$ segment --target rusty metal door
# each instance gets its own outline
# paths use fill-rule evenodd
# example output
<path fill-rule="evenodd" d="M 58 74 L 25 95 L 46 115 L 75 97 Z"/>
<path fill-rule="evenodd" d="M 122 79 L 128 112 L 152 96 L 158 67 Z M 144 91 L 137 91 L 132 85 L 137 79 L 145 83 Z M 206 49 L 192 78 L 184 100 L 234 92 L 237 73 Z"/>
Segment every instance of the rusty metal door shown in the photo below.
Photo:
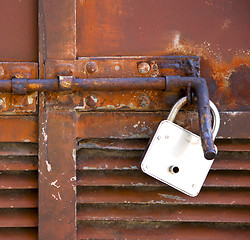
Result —
<path fill-rule="evenodd" d="M 197 239 L 248 239 L 250 234 L 249 221 L 250 210 L 249 171 L 250 134 L 249 121 L 249 32 L 248 28 L 250 4 L 247 0 L 236 1 L 162 0 L 155 1 L 151 0 L 52 0 L 1 0 L 1 7 L 0 82 L 0 111 L 0 239 Z M 219 152 L 200 194 L 193 199 L 143 174 L 139 169 L 140 158 L 159 121 L 166 118 L 171 107 L 177 99 L 187 93 L 186 88 L 166 90 L 163 76 L 172 75 L 189 76 L 193 70 L 187 63 L 191 61 L 201 66 L 196 70 L 207 80 L 210 98 L 219 107 L 222 123 L 216 142 Z M 177 123 L 195 132 L 199 132 L 197 111 L 195 105 L 191 105 L 178 115 Z M 84 79 L 84 84 L 80 86 L 78 79 Z M 77 85 L 73 85 L 73 77 Z"/>

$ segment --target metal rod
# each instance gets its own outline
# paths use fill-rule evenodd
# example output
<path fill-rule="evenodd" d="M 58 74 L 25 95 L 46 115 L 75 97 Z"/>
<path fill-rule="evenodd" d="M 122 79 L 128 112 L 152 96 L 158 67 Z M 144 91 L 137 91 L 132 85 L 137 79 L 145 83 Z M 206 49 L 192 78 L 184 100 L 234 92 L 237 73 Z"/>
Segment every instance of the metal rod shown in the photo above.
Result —
<path fill-rule="evenodd" d="M 209 95 L 207 86 L 206 81 L 205 79 L 197 77 L 190 77 L 170 76 L 166 76 L 166 90 L 175 88 L 179 88 L 188 87 L 191 83 L 191 86 L 195 89 L 197 96 L 198 109 L 199 119 L 199 123 L 201 132 L 201 136 L 202 146 L 204 151 L 204 155 L 206 159 L 210 160 L 214 159 L 217 153 L 216 149 L 213 142 L 212 130 L 211 123 L 211 117 L 209 99 Z"/>
<path fill-rule="evenodd" d="M 107 90 L 109 91 L 132 90 L 144 90 L 142 89 L 151 90 L 165 90 L 165 77 L 149 78 L 107 78 L 85 79 L 77 79 L 70 77 L 65 76 L 64 83 L 68 80 L 71 86 L 71 89 L 67 88 L 67 90 L 76 91 L 90 90 L 101 91 Z M 27 92 L 44 91 L 49 91 L 56 92 L 63 88 L 60 87 L 61 81 L 58 79 L 18 79 L 19 84 L 20 88 L 18 90 L 18 83 L 15 84 L 15 89 L 13 89 L 13 80 L 0 80 L 0 92 L 12 92 L 16 94 L 23 94 L 23 86 L 25 83 Z"/>

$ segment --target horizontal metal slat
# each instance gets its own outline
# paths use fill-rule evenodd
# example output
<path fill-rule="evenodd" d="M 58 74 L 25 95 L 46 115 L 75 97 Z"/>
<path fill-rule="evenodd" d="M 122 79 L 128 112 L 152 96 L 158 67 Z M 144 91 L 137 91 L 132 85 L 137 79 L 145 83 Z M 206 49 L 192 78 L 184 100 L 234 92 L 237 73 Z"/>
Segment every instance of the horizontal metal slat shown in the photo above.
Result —
<path fill-rule="evenodd" d="M 136 170 L 110 171 L 106 170 L 102 171 L 96 170 L 91 170 L 87 171 L 77 171 L 77 185 L 80 186 L 165 186 L 165 184 L 147 175 L 140 171 Z M 213 170 L 215 171 L 210 171 L 205 181 L 203 186 L 216 187 L 250 187 L 250 176 L 249 172 L 245 171 L 227 171 Z"/>
<path fill-rule="evenodd" d="M 34 227 L 34 228 L 29 227 L 27 228 L 16 228 L 10 227 L 12 228 L 0 228 L 0 240 L 16 240 L 18 235 L 18 240 L 37 240 L 38 238 L 38 229 Z"/>
<path fill-rule="evenodd" d="M 78 223 L 78 227 L 77 229 L 78 235 L 78 239 L 147 239 L 168 239 L 203 240 L 219 239 L 222 240 L 236 240 L 234 239 L 249 240 L 250 230 L 249 225 L 227 224 L 218 224 L 208 223 L 204 224 L 186 223 L 173 223 L 165 222 L 167 223 L 150 222 L 150 223 L 131 221 L 127 222 L 120 222 L 110 221 L 106 222 L 100 221 L 87 221 Z"/>
<path fill-rule="evenodd" d="M 106 138 L 92 139 L 91 138 L 83 139 L 78 142 L 79 144 L 78 148 L 79 150 L 86 149 L 115 150 L 120 151 L 124 150 L 125 151 L 131 151 L 133 150 L 144 151 L 149 141 L 149 138 L 138 138 L 140 139 L 132 138 L 125 138 L 125 135 L 124 138 L 112 138 L 112 137 L 108 139 Z M 246 139 L 217 139 L 216 138 L 215 143 L 217 146 L 219 151 L 232 151 L 230 152 L 239 151 L 250 152 L 250 140 Z"/>
<path fill-rule="evenodd" d="M 86 138 L 134 138 L 149 138 L 152 136 L 160 121 L 164 120 L 168 117 L 168 112 L 89 112 L 85 113 L 80 113 L 77 115 L 76 130 L 76 135 L 79 139 Z M 237 123 L 237 119 L 233 119 L 234 125 L 228 124 L 221 124 L 219 134 L 218 132 L 217 138 L 221 138 L 236 139 L 242 138 L 243 139 L 249 139 L 249 134 L 248 129 L 244 129 L 244 131 L 239 131 Z M 193 118 L 185 114 L 180 112 L 177 117 L 176 122 L 185 128 L 195 133 L 200 133 L 199 128 L 197 123 L 195 127 L 191 122 Z M 231 113 L 223 113 L 221 116 L 221 122 L 229 122 L 233 118 L 237 118 L 237 114 L 232 115 Z M 249 112 L 241 123 L 243 125 L 247 125 L 249 121 Z M 249 151 L 250 146 L 249 142 L 247 145 L 248 151 Z"/>
<path fill-rule="evenodd" d="M 28 172 L 20 171 L 2 171 L 0 175 L 0 189 L 36 189 L 38 186 L 38 175 L 36 171 L 26 171 Z"/>
<path fill-rule="evenodd" d="M 198 196 L 194 198 L 186 195 L 172 188 L 166 186 L 166 187 L 160 186 L 162 187 L 78 187 L 77 192 L 77 203 L 97 203 L 95 204 L 104 203 L 133 203 L 156 204 L 188 204 L 207 205 L 205 204 L 214 205 L 250 205 L 250 192 L 248 188 L 224 188 L 223 192 L 220 188 L 203 188 Z"/>
<path fill-rule="evenodd" d="M 11 171 L 18 171 L 25 170 L 23 171 L 32 170 L 37 170 L 38 168 L 38 160 L 36 156 L 0 156 L 0 171 L 10 170 Z"/>
<path fill-rule="evenodd" d="M 38 139 L 38 121 L 36 116 L 0 116 L 0 142 L 31 142 L 36 143 Z"/>
<path fill-rule="evenodd" d="M 163 205 L 137 205 L 129 204 L 123 205 L 125 204 L 117 205 L 94 205 L 82 205 L 78 206 L 77 219 L 80 220 L 90 220 L 111 221 L 115 220 L 124 221 L 153 221 L 196 222 L 211 222 L 226 223 L 230 222 L 241 223 L 250 223 L 250 207 L 228 206 L 213 206 L 209 205 L 205 206 L 180 205 L 176 206 L 170 205 L 169 206 Z"/>
<path fill-rule="evenodd" d="M 38 223 L 37 212 L 38 212 L 37 209 L 0 209 L 0 227 L 37 227 Z"/>
<path fill-rule="evenodd" d="M 80 149 L 77 153 L 77 170 L 103 170 L 101 169 L 109 170 L 120 170 L 133 169 L 135 170 L 140 169 L 140 160 L 143 155 L 143 151 L 128 151 L 122 150 L 118 151 L 114 150 L 98 149 Z M 219 153 L 214 162 L 211 169 L 216 170 L 250 170 L 250 152 L 219 152 Z"/>
<path fill-rule="evenodd" d="M 37 208 L 38 204 L 38 191 L 35 189 L 31 189 L 33 190 L 0 190 L 0 208 Z"/>
<path fill-rule="evenodd" d="M 14 143 L 0 142 L 0 156 L 37 156 L 38 154 L 38 144 L 34 143 Z"/>

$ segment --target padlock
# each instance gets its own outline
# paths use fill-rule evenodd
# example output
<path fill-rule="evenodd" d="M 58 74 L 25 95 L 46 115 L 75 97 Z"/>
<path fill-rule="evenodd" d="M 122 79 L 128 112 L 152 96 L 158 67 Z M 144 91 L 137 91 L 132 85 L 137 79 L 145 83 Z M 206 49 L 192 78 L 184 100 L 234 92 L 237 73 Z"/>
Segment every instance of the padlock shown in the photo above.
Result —
<path fill-rule="evenodd" d="M 190 196 L 194 197 L 198 195 L 214 160 L 207 160 L 204 155 L 201 143 L 201 138 L 197 135 L 179 126 L 173 122 L 180 108 L 187 103 L 187 96 L 179 100 L 173 107 L 169 115 L 167 120 L 162 121 L 159 125 L 145 152 L 141 162 L 141 168 L 143 172 Z M 210 100 L 210 106 L 213 118 L 213 126 L 212 130 L 213 136 L 214 140 L 219 130 L 220 118 L 218 110 L 214 104 Z"/>

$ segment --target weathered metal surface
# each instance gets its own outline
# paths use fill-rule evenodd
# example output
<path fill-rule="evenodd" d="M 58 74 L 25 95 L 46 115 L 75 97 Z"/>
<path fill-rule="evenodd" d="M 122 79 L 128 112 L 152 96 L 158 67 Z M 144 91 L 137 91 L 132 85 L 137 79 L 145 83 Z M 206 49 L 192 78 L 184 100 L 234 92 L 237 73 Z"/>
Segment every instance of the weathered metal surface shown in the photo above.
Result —
<path fill-rule="evenodd" d="M 9 143 L 0 142 L 0 155 L 3 156 L 37 156 L 38 148 L 37 144 L 33 143 L 19 143 L 7 142 Z"/>
<path fill-rule="evenodd" d="M 75 61 L 51 60 L 46 60 L 46 73 L 48 78 L 54 78 L 60 75 L 72 75 L 77 78 L 108 78 L 113 77 L 117 78 L 121 77 L 155 77 L 165 75 L 196 75 L 197 72 L 199 72 L 199 58 L 195 56 L 114 56 L 110 57 L 82 57 Z M 147 73 L 141 74 L 138 68 L 142 63 L 150 65 L 150 69 Z M 93 69 L 88 66 L 94 66 Z"/>
<path fill-rule="evenodd" d="M 212 176 L 198 197 L 190 198 L 167 187 L 152 183 L 138 174 L 139 160 L 147 141 L 140 139 L 150 137 L 158 122 L 168 116 L 166 110 L 181 96 L 186 94 L 185 89 L 166 93 L 162 84 L 159 91 L 150 90 L 110 92 L 83 91 L 69 94 L 46 93 L 44 113 L 51 112 L 62 116 L 62 112 L 73 113 L 78 107 L 77 129 L 76 136 L 82 139 L 78 148 L 78 167 L 79 183 L 77 196 L 79 215 L 77 239 L 94 238 L 119 239 L 123 238 L 154 239 L 178 238 L 193 239 L 249 239 L 249 224 L 246 215 L 249 205 L 248 171 L 249 167 L 249 140 L 233 140 L 239 138 L 249 139 L 250 134 L 248 128 L 249 116 L 249 60 L 248 41 L 249 3 L 245 1 L 240 2 L 235 0 L 209 1 L 160 0 L 156 3 L 152 0 L 125 1 L 97 0 L 58 1 L 39 0 L 39 77 L 23 76 L 27 79 L 51 78 L 56 92 L 58 88 L 58 76 L 72 76 L 89 80 L 114 77 L 119 78 L 136 77 L 145 78 L 165 75 L 189 75 L 192 71 L 191 64 L 188 72 L 176 70 L 177 65 L 165 66 L 154 60 L 152 55 L 195 55 L 201 57 L 201 76 L 208 81 L 210 97 L 220 109 L 222 117 L 222 124 L 219 136 L 234 139 L 217 141 L 220 153 L 212 168 Z M 34 134 L 37 130 L 35 117 L 31 122 L 25 118 L 21 125 L 14 118 L 12 125 L 2 120 L 1 142 L 9 138 L 11 143 L 0 143 L 0 168 L 2 172 L 2 186 L 13 188 L 0 190 L 0 207 L 5 208 L 21 208 L 20 211 L 7 209 L 2 218 L 10 217 L 6 223 L 14 227 L 0 228 L 0 239 L 37 239 L 37 228 L 36 207 L 38 203 L 35 186 L 37 165 L 36 160 L 37 149 L 34 143 L 38 141 Z M 13 19 L 2 26 L 5 39 L 0 51 L 4 57 L 3 61 L 16 59 L 20 61 L 37 61 L 37 52 L 34 48 L 34 35 L 37 39 L 37 20 L 29 20 L 37 1 L 23 0 L 18 2 L 4 0 L 0 5 L 5 4 L 7 11 L 2 15 L 6 20 L 11 15 Z M 60 148 L 61 124 L 63 117 L 54 119 L 54 128 L 45 129 L 49 146 L 56 145 L 56 149 L 50 146 L 47 160 L 56 159 L 53 163 L 60 164 L 66 163 L 63 154 L 74 137 Z M 7 100 L 1 101 L 3 114 L 9 114 L 14 112 L 36 114 L 35 94 L 31 105 L 25 96 L 6 94 Z M 189 112 L 178 116 L 177 123 L 188 128 L 198 122 L 196 113 Z M 101 55 L 149 55 L 150 57 L 127 57 L 126 61 L 118 57 L 110 58 L 100 58 Z M 44 143 L 42 128 L 40 128 L 40 156 L 46 156 Z M 56 220 L 46 230 L 51 230 L 55 226 L 54 232 L 62 232 L 67 227 L 57 227 Z M 0 79 L 11 79 L 6 70 L 1 67 L 0 72 Z M 40 126 L 47 121 L 40 108 Z M 54 200 L 53 210 L 63 206 Z M 73 219 L 72 212 L 67 211 L 64 215 Z M 107 139 L 103 142 L 99 139 L 116 137 L 117 141 Z M 50 188 L 59 189 L 47 184 L 46 197 Z M 12 14 L 6 15 L 9 11 L 8 4 L 13 8 Z M 46 212 L 49 206 L 44 203 L 42 210 Z M 60 133 L 58 139 L 48 134 Z M 10 89 L 11 85 L 5 80 L 5 88 Z M 17 77 L 24 77 L 19 74 L 27 70 L 18 70 Z M 73 162 L 72 151 L 67 158 Z M 41 169 L 47 170 L 46 161 Z M 33 143 L 20 143 L 28 139 Z M 125 138 L 133 138 L 129 144 Z M 217 223 L 201 223 L 209 220 Z M 74 170 L 65 166 L 70 173 Z M 19 28 L 21 22 L 27 25 Z M 17 21 L 24 13 L 23 20 Z M 39 101 L 44 101 L 41 93 Z M 193 130 L 198 132 L 198 124 Z M 26 127 L 32 122 L 30 130 Z M 75 227 L 75 223 L 66 225 Z M 32 34 L 28 39 L 26 33 Z M 116 111 L 114 113 L 100 111 Z M 12 46 L 14 41 L 19 44 Z M 33 81 L 34 86 L 39 82 Z M 35 226 L 26 228 L 21 226 Z M 98 139 L 87 140 L 93 137 Z M 7 42 L 11 43 L 5 48 Z M 179 220 L 192 222 L 186 223 Z M 23 41 L 25 35 L 25 47 Z"/>
<path fill-rule="evenodd" d="M 37 191 L 37 144 L 33 143 L 24 143 L 18 138 L 16 134 L 13 134 L 12 141 L 15 140 L 20 142 L 3 142 L 1 138 L 0 149 L 0 163 L 1 167 L 0 182 L 0 239 L 37 239 L 37 228 L 38 224 L 37 209 L 38 204 Z M 37 121 L 34 117 L 33 122 Z M 8 230 L 12 228 L 12 232 Z"/>
<path fill-rule="evenodd" d="M 37 219 L 37 209 L 0 209 L 0 227 L 37 227 L 38 224 Z"/>
<path fill-rule="evenodd" d="M 224 222 L 245 223 L 249 222 L 250 208 L 245 207 L 236 207 L 234 208 L 230 206 L 207 206 L 206 208 L 203 206 L 190 206 L 186 205 L 182 206 L 178 205 L 179 206 L 172 205 L 168 206 L 155 204 L 156 205 L 147 205 L 143 204 L 133 205 L 102 205 L 96 206 L 92 204 L 88 204 L 78 207 L 78 220 L 95 220 L 104 221 L 102 220 L 111 221 L 156 221 L 195 222 L 218 222 L 216 223 Z M 218 211 L 224 212 L 218 216 Z"/>
<path fill-rule="evenodd" d="M 69 63 L 64 61 L 49 61 L 46 66 L 46 74 L 49 78 L 54 77 L 55 79 L 59 75 L 70 75 L 89 78 L 97 78 L 92 81 L 83 79 L 76 79 L 73 84 L 73 91 L 79 91 L 91 89 L 94 90 L 106 90 L 102 87 L 101 89 L 100 85 L 105 83 L 107 84 L 106 88 L 118 90 L 120 88 L 115 84 L 108 84 L 113 83 L 111 79 L 107 82 L 98 78 L 113 77 L 119 78 L 126 77 L 144 77 L 146 76 L 139 73 L 137 67 L 139 63 L 144 61 L 153 62 L 158 66 L 155 72 L 150 72 L 149 76 L 155 76 L 179 74 L 181 75 L 189 73 L 184 71 L 193 71 L 188 64 L 188 61 L 193 57 L 183 57 L 183 63 L 175 59 L 182 59 L 179 57 L 127 57 L 113 57 L 111 58 L 88 58 L 88 60 L 80 60 Z M 232 75 L 237 79 L 228 85 L 228 87 L 232 87 L 231 101 L 229 103 L 223 94 L 218 100 L 218 92 L 214 90 L 214 84 L 209 75 L 207 75 L 207 81 L 211 98 L 221 110 L 248 110 L 249 106 L 249 97 L 245 88 L 236 88 L 238 79 L 247 83 L 244 79 L 248 79 L 248 71 L 245 66 L 241 67 L 243 74 L 242 76 L 238 74 Z M 28 91 L 59 91 L 58 83 L 58 80 L 54 79 L 49 80 L 35 80 L 27 80 L 27 87 Z M 96 72 L 91 74 L 86 74 L 86 63 L 94 59 L 100 66 Z M 7 80 L 1 83 L 1 91 L 11 91 L 11 81 Z M 178 96 L 180 89 L 175 89 L 175 92 L 168 92 L 168 95 L 175 95 L 175 100 Z M 134 90 L 138 88 L 137 84 L 140 84 L 141 79 L 134 79 Z M 151 90 L 156 88 L 163 89 L 163 83 L 159 82 L 159 86 L 152 86 Z M 195 66 L 197 62 L 193 56 L 194 68 L 194 74 L 197 70 Z M 117 65 L 122 66 L 121 71 L 114 70 Z M 90 87 L 97 81 L 98 85 Z M 115 79 L 118 85 L 122 82 L 118 83 L 118 79 Z M 129 85 L 131 90 L 133 90 L 132 85 Z M 129 88 L 124 85 L 124 89 Z M 132 83 L 128 80 L 128 84 Z M 147 88 L 145 85 L 145 91 Z"/>
<path fill-rule="evenodd" d="M 119 223 L 116 223 L 115 221 L 107 223 L 104 221 L 84 221 L 79 224 L 78 231 L 78 239 L 94 238 L 95 239 L 112 239 L 116 238 L 123 239 L 169 239 L 184 239 L 188 240 L 199 239 L 209 240 L 211 239 L 234 240 L 235 236 L 240 239 L 244 240 L 248 240 L 250 232 L 248 225 L 238 225 L 232 224 L 224 225 L 213 223 L 183 223 L 167 222 L 163 223 L 143 222 L 132 222 L 128 221 Z"/>
<path fill-rule="evenodd" d="M 37 50 L 38 44 L 38 39 L 37 35 L 38 25 L 37 17 L 38 9 L 38 2 L 33 0 L 11 0 L 13 1 L 5 0 L 0 0 L 0 9 L 2 9 L 0 19 L 1 24 L 0 29 L 1 34 L 0 55 L 0 61 L 8 61 L 33 62 L 38 60 L 38 54 Z"/>
<path fill-rule="evenodd" d="M 78 172 L 77 183 L 80 186 L 166 186 L 165 184 L 148 176 L 144 174 L 140 171 L 132 170 L 123 170 L 122 172 L 118 171 L 101 171 L 89 170 L 88 172 L 82 171 Z M 241 171 L 219 171 L 221 172 L 214 171 L 210 171 L 203 186 L 210 187 L 250 187 L 250 179 L 249 172 Z"/>
<path fill-rule="evenodd" d="M 39 50 L 43 52 L 42 60 L 51 59 L 75 59 L 76 53 L 76 0 L 67 1 L 69 0 L 56 0 L 52 1 L 48 0 L 40 0 L 39 7 L 39 21 L 41 30 L 40 39 L 42 46 Z"/>
<path fill-rule="evenodd" d="M 160 0 L 156 2 L 152 0 L 127 1 L 121 0 L 115 1 L 105 0 L 100 3 L 98 0 L 87 0 L 85 1 L 77 0 L 77 39 L 78 57 L 87 56 L 133 55 L 159 55 L 169 50 L 169 45 L 182 43 L 185 41 L 192 44 L 195 50 L 196 45 L 206 46 L 206 43 L 210 45 L 211 51 L 221 52 L 222 57 L 230 61 L 237 50 L 247 51 L 249 46 L 248 42 L 249 32 L 248 24 L 249 20 L 249 1 L 233 1 L 225 0 L 217 2 L 213 0 L 207 1 L 199 1 L 193 0 L 189 1 L 181 0 Z"/>
<path fill-rule="evenodd" d="M 4 171 L 8 170 L 13 171 L 37 170 L 38 169 L 37 162 L 37 157 L 33 156 L 0 156 L 0 171 Z"/>
<path fill-rule="evenodd" d="M 0 189 L 36 189 L 37 187 L 37 173 L 36 171 L 20 172 L 13 172 L 3 171 L 0 176 Z"/>
<path fill-rule="evenodd" d="M 38 128 L 37 117 L 33 116 L 0 116 L 0 142 L 37 142 L 38 136 Z"/>
<path fill-rule="evenodd" d="M 133 111 L 156 111 L 169 110 L 175 103 L 179 98 L 186 95 L 185 89 L 182 89 L 182 91 L 175 91 L 171 92 L 163 91 L 142 90 L 132 91 L 127 90 L 121 91 L 111 91 L 103 92 L 93 91 L 86 91 L 65 94 L 50 93 L 48 94 L 47 103 L 50 107 L 54 107 L 58 109 L 67 109 L 74 108 L 79 111 Z M 239 122 L 242 122 L 247 116 L 248 111 L 238 111 L 234 107 L 232 110 L 228 110 L 228 106 L 222 103 L 216 106 L 219 108 L 221 114 L 228 114 L 228 119 L 225 124 L 235 124 L 235 120 L 239 118 Z M 183 108 L 186 110 L 195 110 L 198 108 L 193 105 L 192 106 Z M 228 135 L 232 134 L 229 131 Z M 249 107 L 243 107 L 244 109 Z M 222 112 L 227 111 L 227 113 Z M 197 119 L 192 119 L 195 121 Z M 235 127 L 238 125 L 236 123 Z M 230 118 L 233 120 L 229 120 Z"/>
<path fill-rule="evenodd" d="M 59 75 L 72 75 L 78 78 L 91 78 L 114 77 L 118 78 L 127 77 L 138 77 L 153 76 L 190 74 L 190 72 L 177 70 L 183 67 L 192 72 L 192 67 L 184 64 L 179 65 L 178 63 L 167 64 L 164 59 L 168 59 L 168 57 L 151 56 L 147 57 L 139 56 L 141 57 L 87 57 L 74 61 L 46 61 L 46 72 L 48 78 L 55 78 Z M 187 50 L 181 46 L 171 49 L 175 54 L 184 55 L 196 55 L 201 56 L 201 76 L 206 79 L 209 87 L 209 91 L 210 99 L 222 110 L 249 110 L 249 103 L 250 101 L 248 92 L 249 66 L 249 57 L 243 58 L 236 57 L 231 67 L 225 63 L 220 63 L 221 66 L 214 66 L 215 70 L 213 70 L 211 65 L 215 64 L 211 56 L 208 56 L 207 52 L 202 48 L 192 51 L 190 46 Z M 144 75 L 138 72 L 138 65 L 142 62 L 147 62 L 153 66 L 157 66 L 156 68 L 152 67 L 148 73 Z M 93 73 L 89 74 L 86 69 L 87 63 L 92 61 L 96 63 L 99 69 Z M 195 66 L 197 66 L 194 64 L 195 71 L 198 71 Z M 192 62 L 196 63 L 195 58 Z M 177 96 L 177 92 L 173 94 Z M 167 53 L 171 54 L 171 51 Z M 222 80 L 227 77 L 227 79 Z"/>
<path fill-rule="evenodd" d="M 36 107 L 37 103 L 37 93 L 35 92 L 27 95 L 14 95 L 6 93 L 0 93 L 0 115 L 33 115 L 36 113 L 37 109 Z"/>
<path fill-rule="evenodd" d="M 70 112 L 60 112 L 43 109 L 43 102 L 40 102 L 39 139 L 39 239 L 75 239 L 76 237 L 76 201 L 75 203 L 76 188 L 75 184 L 76 178 L 76 168 L 75 151 L 76 139 L 75 141 L 74 113 Z M 55 229 L 60 229 L 60 231 L 55 231 Z"/>
<path fill-rule="evenodd" d="M 243 188 L 224 188 L 225 191 L 223 191 L 219 188 L 203 188 L 201 192 L 198 196 L 194 198 L 186 196 L 179 192 L 173 189 L 161 186 L 157 187 L 141 187 L 137 186 L 125 187 L 122 186 L 118 187 L 78 187 L 77 200 L 79 204 L 101 204 L 105 203 L 110 204 L 138 204 L 142 203 L 147 204 L 167 204 L 165 205 L 174 204 L 197 204 L 210 205 L 218 205 L 218 203 L 222 205 L 249 205 L 249 198 L 250 196 L 249 189 Z"/>
<path fill-rule="evenodd" d="M 76 79 L 69 77 L 71 81 L 70 85 L 67 90 L 75 91 L 92 90 L 96 91 L 101 90 L 119 91 L 123 89 L 126 90 L 151 89 L 161 90 L 165 85 L 165 81 L 163 77 L 159 78 L 118 78 L 120 79 L 113 78 L 91 79 Z M 64 82 L 58 79 L 23 79 L 18 82 L 14 79 L 10 80 L 5 80 L 4 84 L 0 90 L 4 92 L 7 90 L 7 92 L 11 92 L 20 94 L 24 94 L 24 92 L 46 91 L 57 92 L 62 89 L 64 89 Z"/>
<path fill-rule="evenodd" d="M 250 64 L 249 49 L 249 26 L 248 28 L 250 3 L 247 1 L 228 0 L 218 1 L 201 1 L 193 0 L 189 1 L 181 0 L 160 0 L 156 3 L 152 0 L 126 1 L 122 0 L 116 1 L 105 0 L 101 2 L 94 0 L 89 0 L 85 1 L 77 0 L 77 53 L 78 57 L 90 56 L 143 55 L 193 55 L 200 56 L 201 60 L 201 76 L 207 80 L 209 87 L 210 98 L 217 104 L 227 105 L 227 109 L 237 108 L 242 110 L 249 105 L 250 100 L 249 93 L 249 68 Z"/>
<path fill-rule="evenodd" d="M 78 113 L 78 119 L 76 123 L 76 133 L 78 138 L 126 138 L 150 138 L 154 132 L 159 122 L 167 118 L 169 112 L 94 112 L 84 113 Z M 221 121 L 222 123 L 217 138 L 227 138 L 231 139 L 238 138 L 244 138 L 249 139 L 250 133 L 248 129 L 239 130 L 237 127 L 237 114 L 224 112 L 226 113 L 221 113 Z M 195 117 L 194 112 L 187 114 L 180 112 L 177 116 L 176 123 L 193 132 L 199 134 L 197 115 Z M 240 118 L 242 124 L 247 125 L 249 120 L 249 113 L 245 111 Z M 249 149 L 249 144 L 245 147 Z M 234 127 L 231 126 L 232 123 Z M 231 146 L 227 148 L 230 149 Z"/>
<path fill-rule="evenodd" d="M 131 151 L 132 149 L 123 149 L 122 156 L 117 152 L 114 146 L 116 142 L 112 141 L 107 144 L 111 147 L 109 149 L 108 146 L 103 147 L 97 146 L 100 144 L 93 144 L 89 143 L 80 145 L 79 151 L 77 157 L 77 170 L 129 170 L 140 170 L 140 160 L 143 153 L 143 150 L 134 149 L 135 151 Z M 230 152 L 219 152 L 211 168 L 213 170 L 250 170 L 250 166 L 249 159 L 250 157 L 248 153 Z M 2 168 L 2 160 L 0 163 Z M 130 143 L 134 145 L 134 142 Z M 125 143 L 129 144 L 128 142 Z"/>
<path fill-rule="evenodd" d="M 13 78 L 29 78 L 27 79 L 33 78 L 37 78 L 38 76 L 38 63 L 34 62 L 0 62 L 0 81 L 1 85 L 4 84 L 5 81 L 1 81 L 1 80 Z"/>
<path fill-rule="evenodd" d="M 249 176 L 249 152 L 250 148 L 249 141 L 244 140 L 217 140 L 217 145 L 220 153 L 210 171 L 199 196 L 193 198 L 185 195 L 143 174 L 138 170 L 139 163 L 148 139 L 128 139 L 117 129 L 122 138 L 110 139 L 95 138 L 83 139 L 79 142 L 77 157 L 77 179 L 78 189 L 77 193 L 78 211 L 78 238 L 97 238 L 95 231 L 100 231 L 103 238 L 119 238 L 121 233 L 119 226 L 123 226 L 122 237 L 127 238 L 136 237 L 136 230 L 140 232 L 140 239 L 148 239 L 148 235 L 143 236 L 142 224 L 145 229 L 154 231 L 153 237 L 158 236 L 163 239 L 171 233 L 173 237 L 185 235 L 192 240 L 194 236 L 204 240 L 204 234 L 208 236 L 207 230 L 213 232 L 213 238 L 224 231 L 224 227 L 230 229 L 234 226 L 234 232 L 227 232 L 223 236 L 227 239 L 232 239 L 236 236 L 243 239 L 248 239 L 240 229 L 249 229 L 243 224 L 249 224 Z M 184 223 L 193 222 L 188 226 L 195 229 L 197 234 L 193 235 L 182 227 Z M 112 228 L 110 234 L 106 228 L 107 224 Z M 179 233 L 174 230 L 178 225 Z M 207 221 L 206 228 L 201 227 Z M 159 224 L 166 227 L 161 230 Z M 175 226 L 171 225 L 174 220 Z M 146 223 L 151 224 L 146 227 Z"/>
<path fill-rule="evenodd" d="M 19 78 L 38 78 L 38 63 L 10 62 L 0 62 L 0 72 L 2 69 L 2 74 L 0 73 L 0 79 L 1 91 L 6 92 L 11 92 L 11 87 L 12 89 L 11 83 L 7 80 L 3 80 L 5 79 L 16 78 L 12 81 L 18 81 Z M 0 93 L 0 114 L 23 114 L 32 113 L 36 112 L 37 94 L 33 93 L 28 95 L 21 96 L 4 93 Z"/>
<path fill-rule="evenodd" d="M 34 240 L 38 239 L 37 228 L 34 228 L 30 227 L 28 228 L 0 228 L 0 239 L 3 240 L 12 240 L 16 239 L 16 236 L 18 236 L 19 240 Z"/>
<path fill-rule="evenodd" d="M 0 208 L 37 208 L 38 206 L 38 198 L 37 189 L 34 189 L 30 190 L 27 189 L 23 190 L 1 190 L 0 193 Z"/>

